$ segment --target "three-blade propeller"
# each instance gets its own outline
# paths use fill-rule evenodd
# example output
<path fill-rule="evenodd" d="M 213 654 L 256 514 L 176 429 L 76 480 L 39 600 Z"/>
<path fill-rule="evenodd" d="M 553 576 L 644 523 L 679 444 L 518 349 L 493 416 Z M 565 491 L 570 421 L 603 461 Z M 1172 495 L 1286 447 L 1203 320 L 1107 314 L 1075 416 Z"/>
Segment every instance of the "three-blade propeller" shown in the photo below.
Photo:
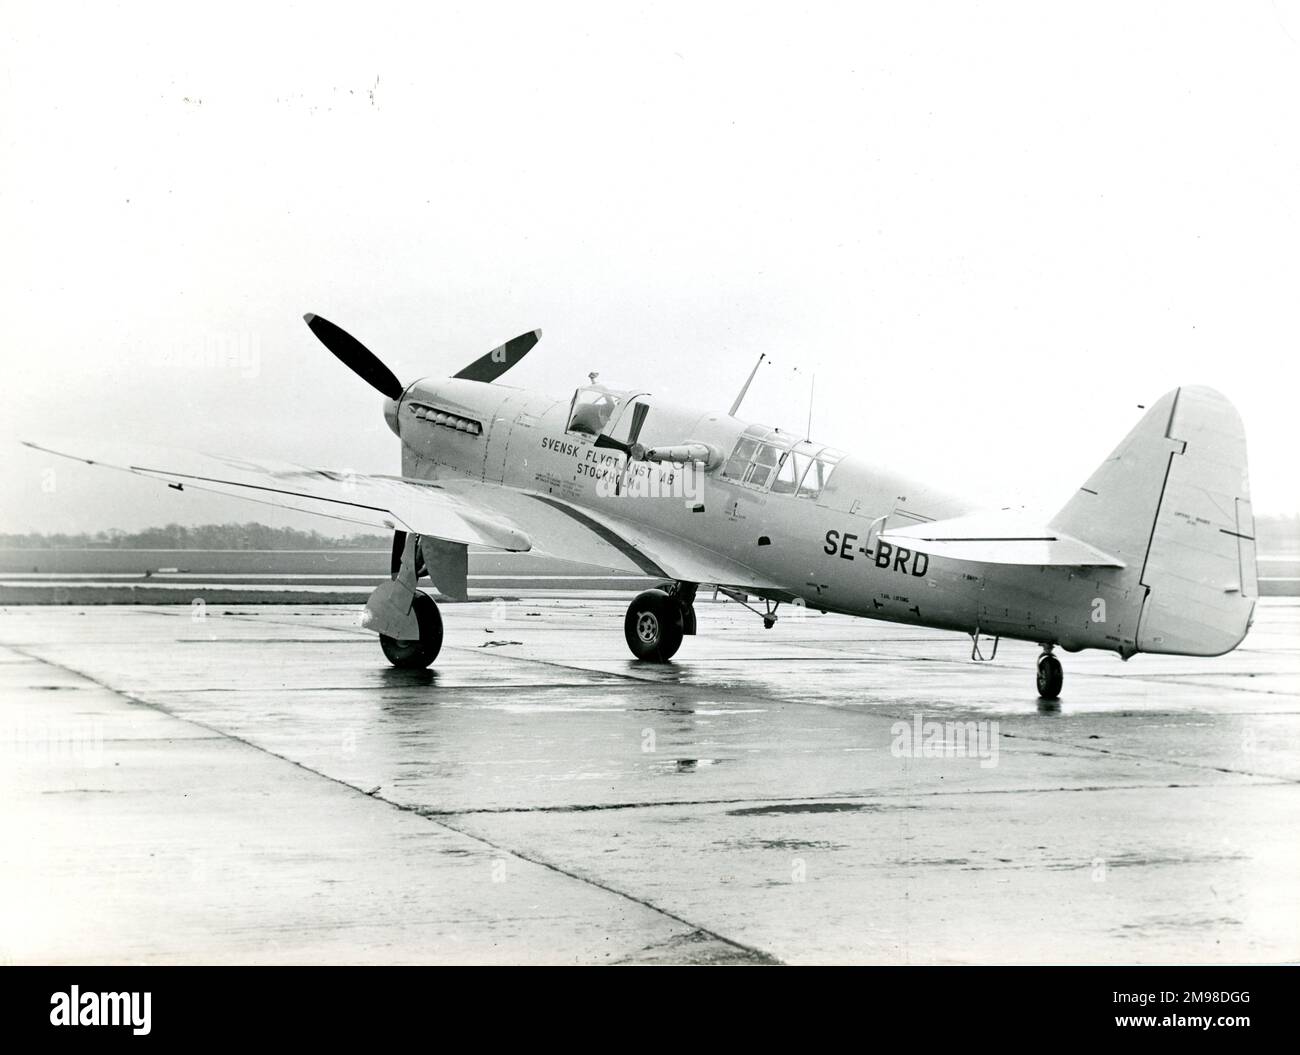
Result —
<path fill-rule="evenodd" d="M 405 387 L 386 365 L 351 334 L 320 316 L 309 313 L 303 319 L 315 335 L 334 355 L 360 377 L 382 394 L 391 399 L 400 399 Z M 516 337 L 481 357 L 455 374 L 456 378 L 485 382 L 493 381 L 519 362 L 540 340 L 541 330 L 534 330 Z"/>
<path fill-rule="evenodd" d="M 649 411 L 649 405 L 645 403 L 636 403 L 633 409 L 627 442 L 620 441 L 603 434 L 596 437 L 594 441 L 594 447 L 620 450 L 632 461 L 640 461 L 645 459 L 645 448 L 638 442 L 641 431 Z"/>

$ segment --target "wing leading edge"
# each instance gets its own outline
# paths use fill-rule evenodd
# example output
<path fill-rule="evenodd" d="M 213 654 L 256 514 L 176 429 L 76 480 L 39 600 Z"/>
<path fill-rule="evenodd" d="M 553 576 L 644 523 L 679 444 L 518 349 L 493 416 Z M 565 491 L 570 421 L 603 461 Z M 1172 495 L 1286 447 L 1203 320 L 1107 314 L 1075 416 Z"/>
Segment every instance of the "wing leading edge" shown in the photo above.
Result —
<path fill-rule="evenodd" d="M 515 552 L 529 551 L 618 572 L 780 593 L 780 587 L 747 567 L 693 543 L 631 521 L 579 508 L 550 495 L 513 489 L 482 481 L 453 479 L 431 482 L 392 476 L 362 474 L 143 445 L 124 446 L 84 441 L 57 440 L 48 442 L 22 441 L 34 450 L 157 480 L 178 491 L 193 490 L 215 493 L 385 530 L 413 532 L 450 542 Z"/>
<path fill-rule="evenodd" d="M 227 495 L 376 528 L 417 532 L 448 541 L 508 551 L 527 551 L 532 547 L 528 534 L 515 525 L 483 511 L 437 485 L 395 477 L 309 468 L 285 463 L 261 462 L 176 449 L 138 446 L 120 447 L 93 455 L 78 453 L 76 441 L 41 442 L 21 441 L 30 448 L 89 464 L 120 470 L 161 481 L 176 490 L 191 489 Z"/>

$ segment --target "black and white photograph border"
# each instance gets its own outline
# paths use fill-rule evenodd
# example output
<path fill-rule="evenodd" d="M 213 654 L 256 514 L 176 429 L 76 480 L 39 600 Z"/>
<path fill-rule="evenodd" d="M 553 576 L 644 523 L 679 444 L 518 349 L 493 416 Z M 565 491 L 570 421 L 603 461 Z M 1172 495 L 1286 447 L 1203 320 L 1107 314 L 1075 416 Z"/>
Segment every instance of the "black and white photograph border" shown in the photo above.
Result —
<path fill-rule="evenodd" d="M 1300 3 L 1235 4 L 413 4 L 7 4 L 2 57 L 5 410 L 0 511 L 0 963 L 7 965 L 1282 965 L 1300 957 L 1300 501 L 1295 482 L 1300 189 Z M 50 1020 L 77 1024 L 73 997 Z"/>

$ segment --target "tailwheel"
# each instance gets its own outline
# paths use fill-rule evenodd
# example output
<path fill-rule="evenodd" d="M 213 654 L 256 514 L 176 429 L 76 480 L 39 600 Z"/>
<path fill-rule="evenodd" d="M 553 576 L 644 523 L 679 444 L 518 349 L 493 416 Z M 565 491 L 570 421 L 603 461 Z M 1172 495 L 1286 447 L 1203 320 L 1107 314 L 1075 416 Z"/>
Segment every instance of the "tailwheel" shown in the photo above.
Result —
<path fill-rule="evenodd" d="M 1045 650 L 1038 660 L 1037 667 L 1037 687 L 1040 698 L 1046 700 L 1055 700 L 1059 697 L 1063 684 L 1063 669 L 1060 662 L 1051 651 L 1051 646 L 1045 646 Z"/>
<path fill-rule="evenodd" d="M 412 608 L 417 619 L 419 631 L 419 639 L 396 639 L 383 634 L 379 635 L 382 650 L 391 664 L 401 669 L 425 669 L 434 661 L 439 653 L 443 639 L 443 627 L 439 609 L 431 597 L 421 591 L 415 591 Z"/>
<path fill-rule="evenodd" d="M 632 653 L 639 659 L 651 662 L 666 662 L 675 654 L 682 642 L 684 631 L 684 609 L 677 599 L 659 588 L 640 593 L 629 606 L 625 619 L 625 637 Z"/>

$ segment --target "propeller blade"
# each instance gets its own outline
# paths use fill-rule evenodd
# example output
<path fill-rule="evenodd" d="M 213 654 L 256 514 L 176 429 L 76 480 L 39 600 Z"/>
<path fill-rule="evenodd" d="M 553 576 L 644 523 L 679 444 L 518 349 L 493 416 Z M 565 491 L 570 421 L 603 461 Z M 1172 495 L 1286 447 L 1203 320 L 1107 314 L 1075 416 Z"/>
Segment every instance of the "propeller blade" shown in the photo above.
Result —
<path fill-rule="evenodd" d="M 637 403 L 633 409 L 633 414 L 630 426 L 628 441 L 630 445 L 635 446 L 639 440 L 639 436 L 649 411 L 649 405 L 645 403 Z"/>
<path fill-rule="evenodd" d="M 621 451 L 629 460 L 640 461 L 645 459 L 645 449 L 639 442 L 639 436 L 649 411 L 648 403 L 636 403 L 633 409 L 631 422 L 629 428 L 629 438 L 627 442 L 620 441 L 603 434 L 597 436 L 592 444 L 596 447 Z"/>
<path fill-rule="evenodd" d="M 455 378 L 484 382 L 492 382 L 519 362 L 540 340 L 542 333 L 540 329 L 517 336 L 467 366 L 454 375 Z"/>
<path fill-rule="evenodd" d="M 355 373 L 383 395 L 395 400 L 401 396 L 404 386 L 385 364 L 362 344 L 344 330 L 320 316 L 309 313 L 304 316 L 304 320 L 315 335 L 335 356 Z"/>
<path fill-rule="evenodd" d="M 632 445 L 612 438 L 603 434 L 597 436 L 593 442 L 593 447 L 617 450 L 630 457 L 632 450 Z"/>

